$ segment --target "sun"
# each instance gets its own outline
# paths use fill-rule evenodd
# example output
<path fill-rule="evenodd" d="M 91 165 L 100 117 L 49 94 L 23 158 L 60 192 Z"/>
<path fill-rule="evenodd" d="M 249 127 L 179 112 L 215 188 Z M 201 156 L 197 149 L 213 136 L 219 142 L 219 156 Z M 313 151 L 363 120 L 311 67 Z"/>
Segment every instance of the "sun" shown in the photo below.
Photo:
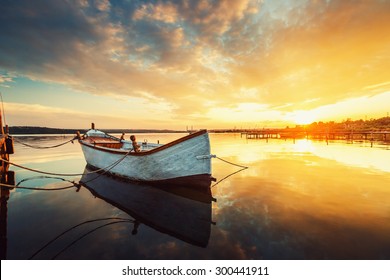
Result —
<path fill-rule="evenodd" d="M 300 125 L 305 125 L 310 124 L 316 121 L 316 114 L 311 111 L 307 111 L 299 110 L 300 111 L 295 111 L 290 114 L 289 119 L 293 121 L 294 121 L 295 124 Z"/>

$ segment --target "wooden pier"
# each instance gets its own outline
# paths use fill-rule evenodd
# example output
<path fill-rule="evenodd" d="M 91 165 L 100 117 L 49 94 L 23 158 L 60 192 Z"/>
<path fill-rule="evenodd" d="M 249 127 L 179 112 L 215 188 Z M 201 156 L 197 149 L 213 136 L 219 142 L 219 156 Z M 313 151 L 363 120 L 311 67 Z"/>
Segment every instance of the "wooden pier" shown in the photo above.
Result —
<path fill-rule="evenodd" d="M 241 137 L 245 136 L 247 140 L 248 139 L 294 139 L 308 139 L 327 140 L 325 141 L 334 140 L 345 140 L 350 142 L 357 141 L 380 141 L 385 142 L 390 144 L 390 130 L 374 130 L 376 131 L 368 130 L 328 130 L 330 131 L 315 130 L 311 131 L 302 129 L 301 130 L 293 129 L 260 129 L 258 130 L 250 130 L 241 132 Z"/>
<path fill-rule="evenodd" d="M 9 169 L 9 155 L 14 153 L 13 139 L 9 134 L 8 126 L 3 127 L 2 117 L 1 110 L 0 113 L 0 155 L 2 160 L 0 166 L 0 183 L 5 184 L 9 181 L 8 177 L 12 176 L 13 172 L 11 172 L 7 169 Z M 11 177 L 11 181 L 13 181 L 12 179 Z"/>
<path fill-rule="evenodd" d="M 8 205 L 8 201 L 10 194 L 10 188 L 6 186 L 15 185 L 15 173 L 8 170 L 9 166 L 8 162 L 1 161 L 0 170 L 0 182 L 2 185 L 0 188 L 1 192 L 0 201 L 0 259 L 4 261 L 7 257 L 7 227 Z M 14 153 L 13 146 L 13 139 L 8 134 L 8 129 L 7 125 L 4 132 L 2 120 L 2 115 L 0 110 L 0 150 L 1 158 L 9 162 L 9 155 Z"/>

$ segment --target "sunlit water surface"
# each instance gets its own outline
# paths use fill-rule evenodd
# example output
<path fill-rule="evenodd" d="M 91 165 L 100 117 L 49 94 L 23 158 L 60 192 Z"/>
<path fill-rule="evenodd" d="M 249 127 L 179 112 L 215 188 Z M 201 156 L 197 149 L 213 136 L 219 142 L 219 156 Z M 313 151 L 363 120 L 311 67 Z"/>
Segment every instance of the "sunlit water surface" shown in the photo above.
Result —
<path fill-rule="evenodd" d="M 216 200 L 209 203 L 144 186 L 130 185 L 126 200 L 137 205 L 130 214 L 119 207 L 100 198 L 84 187 L 53 191 L 12 190 L 7 204 L 5 241 L 1 248 L 7 259 L 238 259 L 390 259 L 390 149 L 386 146 L 376 145 L 372 148 L 366 143 L 349 144 L 345 142 L 330 143 L 301 140 L 294 142 L 290 140 L 248 140 L 238 134 L 211 134 L 212 153 L 227 161 L 250 167 L 220 181 L 241 168 L 213 158 L 213 176 L 218 180 L 212 183 L 211 193 Z M 11 161 L 30 168 L 57 173 L 83 173 L 86 163 L 78 143 L 70 144 L 54 149 L 36 150 L 15 143 L 15 154 L 11 155 Z M 38 177 L 43 175 L 11 166 L 16 174 L 16 180 L 21 186 L 45 188 L 57 188 L 71 185 L 68 181 Z M 70 136 L 30 136 L 17 139 L 32 145 L 49 146 L 66 141 Z M 184 134 L 139 134 L 137 139 L 166 143 Z M 197 211 L 210 211 L 211 220 L 201 218 L 202 225 L 191 224 L 192 214 L 196 219 Z M 78 183 L 81 175 L 68 177 L 58 176 Z M 186 226 L 186 220 L 189 226 L 185 230 L 190 237 L 183 237 L 182 228 Z M 106 185 L 116 185 L 111 177 Z M 119 182 L 118 188 L 127 183 Z M 139 225 L 135 227 L 135 219 Z"/>

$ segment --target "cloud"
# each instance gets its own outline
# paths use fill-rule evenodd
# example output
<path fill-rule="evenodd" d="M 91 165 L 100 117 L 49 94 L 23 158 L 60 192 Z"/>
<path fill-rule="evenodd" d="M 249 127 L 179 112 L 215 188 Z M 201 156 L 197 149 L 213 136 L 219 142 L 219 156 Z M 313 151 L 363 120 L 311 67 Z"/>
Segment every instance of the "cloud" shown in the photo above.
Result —
<path fill-rule="evenodd" d="M 93 42 L 99 39 L 99 35 L 77 7 L 66 1 L 55 3 L 51 1 L 36 1 L 33 3 L 30 1 L 7 1 L 2 3 L 2 12 L 0 19 L 3 28 L 0 36 L 2 42 L 0 60 L 2 67 L 13 68 L 17 70 L 22 70 L 31 65 L 43 65 L 48 62 L 58 61 L 61 57 L 72 55 L 73 46 L 79 42 Z"/>
<path fill-rule="evenodd" d="M 173 4 L 169 2 L 165 3 L 159 2 L 161 3 L 153 4 L 150 3 L 141 5 L 133 14 L 133 19 L 136 20 L 146 19 L 154 21 L 161 21 L 165 23 L 175 23 L 178 19 L 178 12 L 177 7 Z"/>
<path fill-rule="evenodd" d="M 43 105 L 38 103 L 33 104 L 15 103 L 8 102 L 4 103 L 7 124 L 11 124 L 14 126 L 25 126 L 26 125 L 82 129 L 89 126 L 92 121 L 100 128 L 131 128 L 138 129 L 162 127 L 171 127 L 181 129 L 186 126 L 182 122 L 183 120 L 178 121 L 169 112 L 169 105 L 163 102 L 149 103 L 147 100 L 154 97 L 148 97 L 146 93 L 139 93 L 144 95 L 146 98 L 133 98 L 129 101 L 124 98 L 121 100 L 102 100 L 99 102 L 106 102 L 92 108 L 87 107 L 83 110 L 62 108 L 60 103 L 57 107 Z M 129 102 L 132 106 L 131 111 L 123 111 L 127 106 L 121 106 L 117 104 Z M 109 110 L 104 110 L 105 107 L 114 107 L 114 114 Z M 80 107 L 76 105 L 73 107 Z"/>
<path fill-rule="evenodd" d="M 386 82 L 387 78 L 382 70 L 389 64 L 389 55 L 388 46 L 390 42 L 386 35 L 390 22 L 386 15 L 390 9 L 389 2 L 378 2 L 372 3 L 360 2 L 357 6 L 345 1 L 334 1 L 328 2 L 317 1 L 303 5 L 292 10 L 282 19 L 273 19 L 265 4 L 263 8 L 264 13 L 260 23 L 265 32 L 263 40 L 267 43 L 260 44 L 254 49 L 255 55 L 243 56 L 240 64 L 233 64 L 235 74 L 231 79 L 234 87 L 244 84 L 248 86 L 262 88 L 273 94 L 262 96 L 262 102 L 278 105 L 291 102 L 298 103 L 306 99 L 321 98 L 322 102 L 329 103 L 358 94 L 363 85 Z M 283 7 L 278 7 L 279 14 Z"/>
<path fill-rule="evenodd" d="M 10 87 L 9 84 L 13 82 L 13 77 L 8 74 L 1 74 L 0 72 L 0 86 L 3 87 Z"/>
<path fill-rule="evenodd" d="M 260 3 L 259 1 L 240 0 L 234 1 L 223 0 L 221 1 L 193 1 L 191 6 L 185 5 L 181 8 L 192 24 L 196 25 L 201 29 L 202 33 L 214 36 L 223 34 L 233 27 L 234 24 L 238 23 L 248 14 L 253 14 L 258 12 Z"/>
<path fill-rule="evenodd" d="M 186 118 L 207 114 L 212 107 L 239 108 L 237 104 L 254 102 L 280 108 L 286 104 L 285 111 L 305 109 L 308 105 L 307 100 L 317 100 L 310 105 L 322 106 L 353 97 L 364 96 L 371 90 L 370 85 L 388 85 L 387 69 L 390 65 L 389 39 L 387 35 L 390 24 L 390 1 L 355 2 L 334 0 L 324 1 L 233 1 L 159 1 L 155 2 L 73 1 L 3 1 L 0 22 L 3 28 L 0 37 L 0 69 L 37 80 L 62 84 L 79 91 L 96 95 L 121 96 L 147 99 L 151 103 L 168 102 L 173 114 Z"/>

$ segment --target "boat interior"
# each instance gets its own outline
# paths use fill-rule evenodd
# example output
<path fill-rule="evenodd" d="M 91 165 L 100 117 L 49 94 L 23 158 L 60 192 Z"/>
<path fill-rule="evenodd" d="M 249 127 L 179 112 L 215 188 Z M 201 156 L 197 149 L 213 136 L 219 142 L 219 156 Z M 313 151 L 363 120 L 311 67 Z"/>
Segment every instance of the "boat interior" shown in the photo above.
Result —
<path fill-rule="evenodd" d="M 102 137 L 90 136 L 83 139 L 84 142 L 87 142 L 95 146 L 97 146 L 112 149 L 130 150 L 133 149 L 132 142 L 126 140 L 122 140 L 118 138 L 110 138 Z M 162 146 L 161 144 L 150 143 L 146 142 L 137 142 L 140 148 L 140 152 L 152 150 L 153 149 Z"/>
<path fill-rule="evenodd" d="M 87 137 L 89 138 L 85 139 L 87 141 L 94 145 L 95 145 L 108 148 L 117 149 L 121 149 L 124 145 L 125 144 L 121 141 L 116 141 L 113 139 L 97 137 Z"/>

